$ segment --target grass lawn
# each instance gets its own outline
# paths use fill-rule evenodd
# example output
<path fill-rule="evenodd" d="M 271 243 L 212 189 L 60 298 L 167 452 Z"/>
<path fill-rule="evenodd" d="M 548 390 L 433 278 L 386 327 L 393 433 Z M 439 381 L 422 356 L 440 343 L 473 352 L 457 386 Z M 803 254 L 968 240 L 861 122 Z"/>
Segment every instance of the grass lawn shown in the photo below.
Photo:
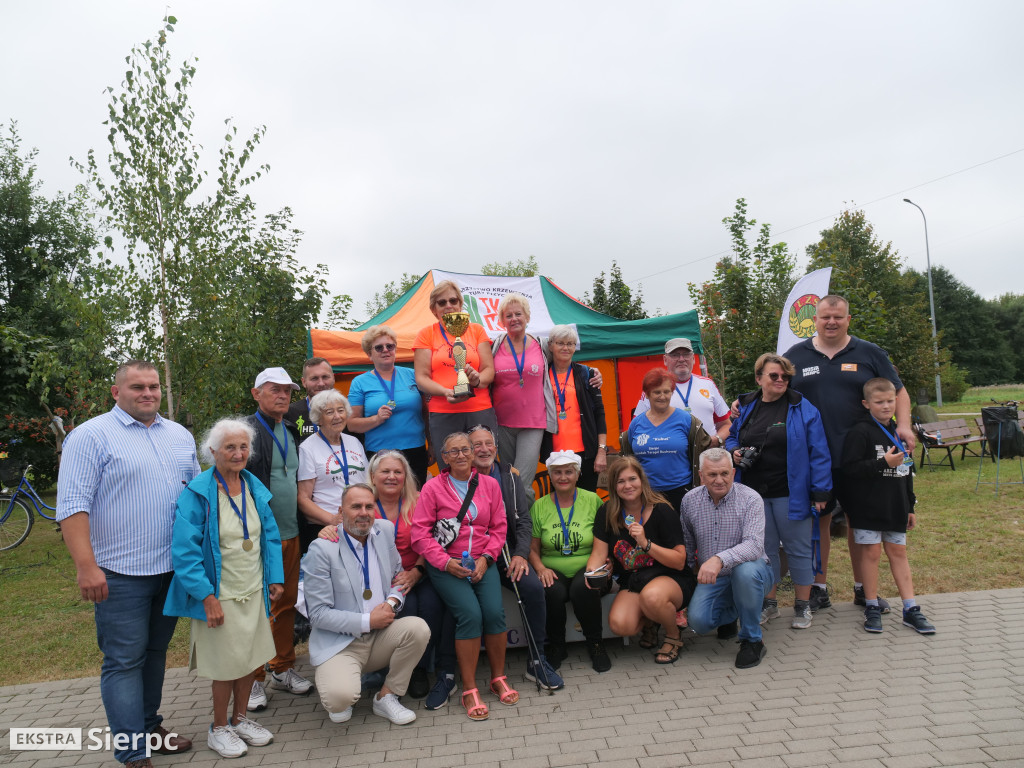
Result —
<path fill-rule="evenodd" d="M 918 497 L 918 527 L 910 536 L 910 557 L 916 589 L 927 614 L 927 594 L 1024 586 L 1019 554 L 1024 551 L 1024 485 L 1004 486 L 996 496 L 991 486 L 982 486 L 976 494 L 977 460 L 967 459 L 955 473 L 946 468 L 918 473 L 915 487 Z M 0 658 L 4 658 L 0 685 L 5 685 L 98 675 L 101 657 L 96 645 L 92 606 L 80 601 L 73 565 L 53 523 L 38 519 L 27 541 L 18 548 L 0 553 L 0 627 Z M 829 576 L 837 601 L 852 601 L 852 578 L 845 540 L 834 539 Z M 187 665 L 188 622 L 180 621 L 168 655 L 169 666 Z M 1017 395 L 1004 388 L 984 388 L 975 400 L 977 409 L 991 399 L 1024 399 L 1024 387 L 1017 387 Z M 897 593 L 883 557 L 881 594 L 892 599 Z M 1005 460 L 1000 479 L 1020 479 L 1016 462 Z M 994 465 L 986 461 L 982 480 L 994 480 Z M 780 590 L 781 602 L 792 601 L 792 595 Z"/>

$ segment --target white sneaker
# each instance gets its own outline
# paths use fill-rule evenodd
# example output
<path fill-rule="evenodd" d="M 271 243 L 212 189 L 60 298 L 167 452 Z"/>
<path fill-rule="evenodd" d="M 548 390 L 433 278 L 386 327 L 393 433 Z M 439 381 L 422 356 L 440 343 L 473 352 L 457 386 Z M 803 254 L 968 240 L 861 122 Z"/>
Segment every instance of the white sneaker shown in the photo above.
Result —
<path fill-rule="evenodd" d="M 208 732 L 207 743 L 209 748 L 225 758 L 236 758 L 247 754 L 247 747 L 244 742 L 230 725 L 215 727 L 212 724 Z"/>
<path fill-rule="evenodd" d="M 763 625 L 773 619 L 778 617 L 780 613 L 777 603 L 773 601 L 770 603 L 766 601 L 763 605 L 760 617 L 760 624 Z"/>
<path fill-rule="evenodd" d="M 405 725 L 413 722 L 416 718 L 416 713 L 401 704 L 396 694 L 390 693 L 380 698 L 373 696 L 373 703 L 372 707 L 374 714 L 385 718 L 394 724 L 399 725 Z"/>
<path fill-rule="evenodd" d="M 247 711 L 261 711 L 267 708 L 268 698 L 265 691 L 263 683 L 254 679 L 247 706 Z"/>
<path fill-rule="evenodd" d="M 271 688 L 286 690 L 293 694 L 300 695 L 308 694 L 313 689 L 313 684 L 295 672 L 293 667 L 280 674 L 271 671 L 269 684 Z"/>
<path fill-rule="evenodd" d="M 338 713 L 328 712 L 330 719 L 333 723 L 339 724 L 344 723 L 350 720 L 353 714 L 353 707 L 351 706 Z"/>
<path fill-rule="evenodd" d="M 795 613 L 794 617 L 792 620 L 791 627 L 795 629 L 805 629 L 811 627 L 813 615 L 808 605 L 801 613 Z"/>
<path fill-rule="evenodd" d="M 231 726 L 239 737 L 248 745 L 257 746 L 265 746 L 273 741 L 273 734 L 266 728 L 254 721 L 244 716 L 240 717 L 236 716 L 236 722 Z"/>

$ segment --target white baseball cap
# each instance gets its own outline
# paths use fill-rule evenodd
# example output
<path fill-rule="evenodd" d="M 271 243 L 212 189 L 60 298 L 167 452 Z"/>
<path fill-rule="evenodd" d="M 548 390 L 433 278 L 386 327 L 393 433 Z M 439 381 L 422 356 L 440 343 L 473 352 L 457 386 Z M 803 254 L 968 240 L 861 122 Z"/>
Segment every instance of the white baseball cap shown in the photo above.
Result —
<path fill-rule="evenodd" d="M 545 464 L 549 469 L 558 466 L 566 466 L 570 465 L 575 466 L 578 471 L 581 467 L 582 460 L 580 456 L 569 450 L 552 452 L 547 459 Z"/>
<path fill-rule="evenodd" d="M 289 375 L 283 367 L 275 367 L 265 369 L 259 373 L 256 378 L 254 387 L 258 388 L 266 383 L 271 383 L 288 385 L 294 390 L 298 390 L 299 386 L 292 381 Z"/>

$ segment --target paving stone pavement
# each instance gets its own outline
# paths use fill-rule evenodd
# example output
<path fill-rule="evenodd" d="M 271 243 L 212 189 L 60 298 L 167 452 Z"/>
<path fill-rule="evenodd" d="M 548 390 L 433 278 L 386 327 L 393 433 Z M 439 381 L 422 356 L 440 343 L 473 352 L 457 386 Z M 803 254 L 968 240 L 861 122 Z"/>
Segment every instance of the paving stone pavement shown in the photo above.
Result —
<path fill-rule="evenodd" d="M 560 768 L 600 765 L 610 768 L 672 768 L 691 765 L 753 768 L 829 766 L 844 768 L 927 768 L 931 766 L 1024 766 L 1024 588 L 926 596 L 919 601 L 939 632 L 926 638 L 903 626 L 895 613 L 884 618 L 885 633 L 871 636 L 861 629 L 861 612 L 848 603 L 817 613 L 811 630 L 790 630 L 787 610 L 765 629 L 768 654 L 757 669 L 735 670 L 736 642 L 688 635 L 687 647 L 675 665 L 655 666 L 650 651 L 611 642 L 612 671 L 595 675 L 580 645 L 570 646 L 570 658 L 560 668 L 567 687 L 551 696 L 524 682 L 525 652 L 509 652 L 509 677 L 523 696 L 517 707 L 502 707 L 493 696 L 484 696 L 492 712 L 487 722 L 470 722 L 456 701 L 436 713 L 417 708 L 418 720 L 405 727 L 395 726 L 371 714 L 369 701 L 359 701 L 350 723 L 332 725 L 315 695 L 300 698 L 277 690 L 258 720 L 275 733 L 275 742 L 236 760 L 224 760 L 204 746 L 210 703 L 209 684 L 180 668 L 168 671 L 163 700 L 165 726 L 196 739 L 194 750 L 179 757 L 154 756 L 155 768 L 186 764 L 203 768 L 274 766 L 285 768 L 360 768 L 387 764 L 389 768 Z M 110 752 L 10 752 L 9 727 L 105 727 L 97 677 L 0 688 L 0 763 L 23 768 L 115 766 Z M 298 670 L 311 674 L 307 658 L 302 658 Z"/>

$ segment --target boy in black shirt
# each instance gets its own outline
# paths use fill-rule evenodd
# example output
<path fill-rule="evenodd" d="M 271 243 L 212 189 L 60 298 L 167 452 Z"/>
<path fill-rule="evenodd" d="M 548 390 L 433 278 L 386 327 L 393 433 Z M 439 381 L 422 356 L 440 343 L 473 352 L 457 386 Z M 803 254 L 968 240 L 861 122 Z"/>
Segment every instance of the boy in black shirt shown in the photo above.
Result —
<path fill-rule="evenodd" d="M 878 570 L 883 542 L 893 576 L 903 601 L 903 624 L 922 634 L 935 634 L 935 629 L 920 611 L 914 596 L 912 576 L 906 550 L 906 532 L 914 528 L 915 522 L 912 470 L 913 462 L 896 433 L 895 421 L 896 393 L 893 383 L 886 378 L 873 378 L 864 384 L 862 403 L 869 413 L 847 433 L 843 449 L 840 501 L 849 518 L 857 550 L 866 601 L 864 629 L 877 634 L 883 631 L 878 595 Z"/>

